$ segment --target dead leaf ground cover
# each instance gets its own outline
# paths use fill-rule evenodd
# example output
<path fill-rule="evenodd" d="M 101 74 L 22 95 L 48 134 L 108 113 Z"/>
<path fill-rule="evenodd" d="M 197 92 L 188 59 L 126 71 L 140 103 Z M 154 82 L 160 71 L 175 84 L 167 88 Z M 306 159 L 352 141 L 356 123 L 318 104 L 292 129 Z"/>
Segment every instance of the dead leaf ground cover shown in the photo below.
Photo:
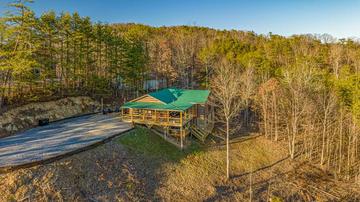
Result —
<path fill-rule="evenodd" d="M 146 129 L 142 128 L 137 128 L 99 147 L 50 164 L 19 170 L 9 173 L 0 175 L 0 201 L 155 201 L 240 201 L 252 199 L 256 201 L 278 200 L 291 201 L 325 201 L 358 200 L 360 187 L 354 184 L 336 181 L 330 174 L 314 166 L 300 162 L 292 162 L 287 159 L 286 152 L 277 144 L 260 137 L 234 143 L 231 146 L 231 171 L 232 179 L 228 181 L 224 179 L 225 163 L 224 158 L 226 149 L 222 146 L 216 147 L 205 147 L 195 143 L 183 152 Z"/>

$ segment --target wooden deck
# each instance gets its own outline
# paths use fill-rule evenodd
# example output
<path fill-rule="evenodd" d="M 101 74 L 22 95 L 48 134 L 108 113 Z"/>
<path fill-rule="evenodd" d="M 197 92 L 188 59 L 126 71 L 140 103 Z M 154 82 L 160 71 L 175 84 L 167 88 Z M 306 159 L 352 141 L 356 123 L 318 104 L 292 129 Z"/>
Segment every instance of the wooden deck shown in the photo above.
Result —
<path fill-rule="evenodd" d="M 181 148 L 186 144 L 186 137 L 192 134 L 197 138 L 203 142 L 204 142 L 206 138 L 211 132 L 213 128 L 212 118 L 213 116 L 212 109 L 210 112 L 206 110 L 199 110 L 199 105 L 193 105 L 192 107 L 184 111 L 158 110 L 160 109 L 138 109 L 134 108 L 122 109 L 121 116 L 122 121 L 146 126 L 151 129 L 156 130 L 160 134 L 166 139 L 175 143 Z"/>
<path fill-rule="evenodd" d="M 180 114 L 176 117 L 171 115 L 172 111 L 167 111 L 145 110 L 132 110 L 127 114 L 123 112 L 122 115 L 122 120 L 126 122 L 130 122 L 148 125 L 154 125 L 166 127 L 172 126 L 175 127 L 180 127 L 184 126 L 196 117 L 192 114 L 188 112 L 177 112 Z"/>

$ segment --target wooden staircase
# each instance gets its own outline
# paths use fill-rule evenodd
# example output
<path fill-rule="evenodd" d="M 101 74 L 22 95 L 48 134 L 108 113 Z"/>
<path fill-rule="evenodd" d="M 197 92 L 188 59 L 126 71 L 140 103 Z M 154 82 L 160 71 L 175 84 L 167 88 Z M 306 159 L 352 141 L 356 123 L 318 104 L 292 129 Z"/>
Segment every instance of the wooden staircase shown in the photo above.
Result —
<path fill-rule="evenodd" d="M 201 141 L 201 142 L 205 142 L 206 139 L 210 133 L 210 132 L 207 131 L 196 126 L 197 125 L 192 125 L 191 128 L 191 134 Z"/>

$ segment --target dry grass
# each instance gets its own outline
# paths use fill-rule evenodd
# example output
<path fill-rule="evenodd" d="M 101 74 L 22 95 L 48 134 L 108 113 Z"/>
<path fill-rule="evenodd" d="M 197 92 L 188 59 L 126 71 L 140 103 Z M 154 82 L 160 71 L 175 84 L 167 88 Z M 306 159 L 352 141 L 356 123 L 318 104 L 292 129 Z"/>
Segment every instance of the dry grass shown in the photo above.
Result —
<path fill-rule="evenodd" d="M 94 150 L 83 153 L 45 166 L 41 166 L 29 169 L 25 169 L 6 174 L 0 176 L 0 194 L 0 201 L 21 201 L 25 199 L 32 201 L 81 201 L 85 200 L 89 201 L 93 200 L 108 201 L 118 201 L 139 200 L 145 196 L 147 190 L 143 189 L 143 183 L 142 179 L 147 178 L 151 179 L 151 176 L 147 176 L 144 172 L 147 165 L 152 163 L 145 161 L 139 157 L 132 155 L 129 156 L 127 152 L 121 145 L 112 142 Z"/>
<path fill-rule="evenodd" d="M 255 201 L 279 200 L 292 201 L 352 201 L 358 200 L 360 189 L 357 185 L 335 181 L 332 176 L 317 168 L 306 164 L 296 163 L 290 163 L 287 159 L 278 163 L 279 159 L 286 158 L 286 152 L 277 145 L 261 137 L 231 144 L 231 170 L 232 178 L 229 182 L 224 179 L 225 173 L 225 150 L 221 147 L 203 148 L 195 147 L 183 153 L 160 138 L 143 130 L 136 130 L 100 147 L 48 165 L 27 169 L 20 170 L 0 176 L 0 201 L 126 201 L 240 201 L 249 200 L 250 194 Z M 250 175 L 253 180 L 250 184 Z"/>
<path fill-rule="evenodd" d="M 204 200 L 216 196 L 218 192 L 217 188 L 230 183 L 225 180 L 225 148 L 217 148 L 190 155 L 181 160 L 179 164 L 167 168 L 166 179 L 163 186 L 158 190 L 158 194 L 167 200 L 192 200 L 195 196 L 200 200 Z M 270 142 L 262 138 L 255 139 L 252 139 L 245 142 L 237 143 L 231 145 L 231 174 L 234 179 L 238 175 L 256 170 L 277 161 L 281 157 L 283 152 L 277 149 L 267 150 Z"/>

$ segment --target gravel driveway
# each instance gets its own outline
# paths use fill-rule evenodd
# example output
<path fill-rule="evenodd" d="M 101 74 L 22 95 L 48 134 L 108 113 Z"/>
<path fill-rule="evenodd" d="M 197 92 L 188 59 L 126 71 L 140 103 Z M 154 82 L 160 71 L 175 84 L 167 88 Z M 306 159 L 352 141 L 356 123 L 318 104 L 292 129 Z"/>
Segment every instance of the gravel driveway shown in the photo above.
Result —
<path fill-rule="evenodd" d="M 118 115 L 113 114 L 109 115 L 96 114 L 74 118 L 52 123 L 46 126 L 34 128 L 12 136 L 0 139 L 0 168 L 16 166 L 37 162 L 56 157 L 68 153 L 72 152 L 85 147 L 99 142 L 128 130 L 133 127 L 128 123 L 121 122 Z"/>

